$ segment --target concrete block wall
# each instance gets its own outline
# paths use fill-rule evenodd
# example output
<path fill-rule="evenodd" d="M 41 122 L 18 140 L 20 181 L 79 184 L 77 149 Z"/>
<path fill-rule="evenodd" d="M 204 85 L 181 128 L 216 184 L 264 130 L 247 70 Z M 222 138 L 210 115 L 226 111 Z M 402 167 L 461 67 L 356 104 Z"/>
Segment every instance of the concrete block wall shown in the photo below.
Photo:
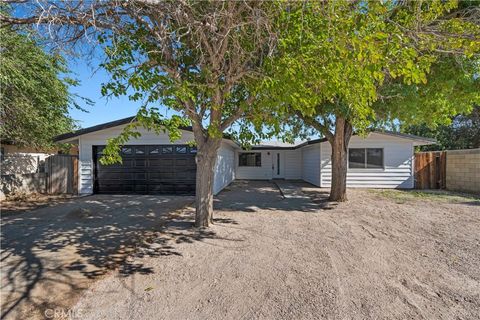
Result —
<path fill-rule="evenodd" d="M 480 194 L 480 147 L 479 149 L 461 150 L 451 150 L 447 151 L 446 176 L 446 188 L 450 190 L 471 192 Z"/>

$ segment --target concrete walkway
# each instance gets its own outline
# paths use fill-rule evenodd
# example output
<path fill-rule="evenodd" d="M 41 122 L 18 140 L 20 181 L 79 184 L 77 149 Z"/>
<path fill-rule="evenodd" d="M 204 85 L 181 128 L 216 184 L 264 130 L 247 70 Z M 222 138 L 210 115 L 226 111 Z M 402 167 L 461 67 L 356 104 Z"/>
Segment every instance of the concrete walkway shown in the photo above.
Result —
<path fill-rule="evenodd" d="M 303 181 L 297 180 L 273 180 L 285 199 L 311 199 L 308 195 L 303 192 L 303 188 L 314 187 L 314 186 Z"/>

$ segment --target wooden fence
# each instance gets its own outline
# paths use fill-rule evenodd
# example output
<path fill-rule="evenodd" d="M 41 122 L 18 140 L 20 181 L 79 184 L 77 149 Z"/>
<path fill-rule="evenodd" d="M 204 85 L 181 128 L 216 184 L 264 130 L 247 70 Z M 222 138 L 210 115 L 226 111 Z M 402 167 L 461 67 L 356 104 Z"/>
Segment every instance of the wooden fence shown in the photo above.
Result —
<path fill-rule="evenodd" d="M 415 189 L 446 189 L 446 151 L 439 151 L 437 152 L 423 152 L 415 153 L 415 161 L 414 165 L 415 169 Z"/>
<path fill-rule="evenodd" d="M 45 170 L 47 174 L 46 192 L 50 194 L 78 194 L 78 156 L 68 155 L 54 155 L 49 157 L 45 161 Z"/>

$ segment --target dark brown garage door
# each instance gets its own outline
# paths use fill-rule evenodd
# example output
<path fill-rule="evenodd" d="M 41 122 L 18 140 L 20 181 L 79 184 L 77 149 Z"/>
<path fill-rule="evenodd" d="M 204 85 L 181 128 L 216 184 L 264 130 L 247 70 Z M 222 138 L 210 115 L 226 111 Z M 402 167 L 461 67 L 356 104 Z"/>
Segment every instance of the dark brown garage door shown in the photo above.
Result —
<path fill-rule="evenodd" d="M 121 155 L 123 160 L 123 164 L 103 165 L 99 162 L 104 146 L 94 146 L 93 151 L 95 166 L 94 179 L 94 185 L 95 193 L 120 194 L 188 194 L 195 194 L 195 188 L 196 166 L 195 160 L 196 148 L 185 145 L 145 145 L 133 146 L 122 146 Z"/>

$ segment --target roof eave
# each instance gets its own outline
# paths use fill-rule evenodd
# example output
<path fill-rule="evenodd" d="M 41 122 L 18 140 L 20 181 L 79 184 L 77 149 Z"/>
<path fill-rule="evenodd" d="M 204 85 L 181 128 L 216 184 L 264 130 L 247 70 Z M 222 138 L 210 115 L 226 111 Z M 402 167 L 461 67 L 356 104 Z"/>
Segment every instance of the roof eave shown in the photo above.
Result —
<path fill-rule="evenodd" d="M 135 116 L 125 118 L 105 123 L 77 130 L 73 132 L 67 133 L 54 137 L 52 141 L 60 143 L 65 143 L 77 140 L 80 136 L 91 133 L 111 128 L 127 124 L 132 122 L 135 120 Z M 223 139 L 232 141 L 238 145 L 238 143 L 232 139 L 230 135 L 224 133 Z M 193 133 L 192 127 L 179 127 L 180 130 L 188 131 Z"/>

